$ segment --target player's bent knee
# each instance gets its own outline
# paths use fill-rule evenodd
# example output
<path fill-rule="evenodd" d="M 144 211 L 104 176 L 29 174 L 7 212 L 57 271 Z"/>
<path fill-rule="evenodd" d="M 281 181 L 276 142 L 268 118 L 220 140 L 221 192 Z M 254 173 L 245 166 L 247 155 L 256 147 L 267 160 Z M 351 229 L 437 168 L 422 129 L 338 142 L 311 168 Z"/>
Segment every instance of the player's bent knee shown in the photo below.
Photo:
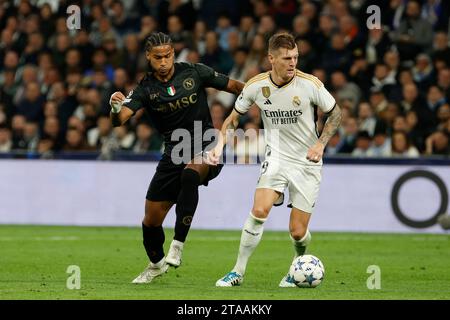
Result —
<path fill-rule="evenodd" d="M 256 207 L 252 209 L 252 215 L 257 218 L 262 219 L 266 219 L 269 213 L 269 210 L 264 208 L 258 207 Z"/>
<path fill-rule="evenodd" d="M 146 210 L 143 220 L 144 225 L 148 227 L 157 227 L 161 226 L 163 222 L 166 215 L 166 212 L 163 210 Z"/>
<path fill-rule="evenodd" d="M 304 232 L 295 232 L 291 231 L 290 235 L 291 235 L 292 240 L 299 243 L 303 246 L 308 246 L 311 241 L 312 237 L 311 234 L 308 229 L 306 229 L 302 231 Z"/>
<path fill-rule="evenodd" d="M 300 228 L 291 229 L 290 232 L 291 236 L 295 241 L 299 241 L 304 238 L 308 231 L 308 229 L 303 227 L 298 227 Z"/>
<path fill-rule="evenodd" d="M 147 215 L 145 215 L 142 222 L 147 227 L 158 227 L 162 225 L 162 222 L 158 221 L 160 219 L 154 219 L 154 218 Z"/>

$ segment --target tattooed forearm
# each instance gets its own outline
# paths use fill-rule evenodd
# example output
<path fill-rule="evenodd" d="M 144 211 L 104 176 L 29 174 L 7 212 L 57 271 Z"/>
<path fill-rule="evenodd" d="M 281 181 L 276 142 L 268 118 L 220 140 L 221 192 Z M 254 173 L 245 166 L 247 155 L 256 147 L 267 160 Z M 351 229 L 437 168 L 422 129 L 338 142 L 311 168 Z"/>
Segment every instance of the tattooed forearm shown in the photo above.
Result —
<path fill-rule="evenodd" d="M 226 118 L 223 124 L 221 131 L 221 137 L 224 145 L 225 144 L 227 143 L 227 135 L 230 134 L 234 134 L 234 132 L 237 128 L 239 124 L 239 122 L 240 114 L 233 110 L 229 117 Z"/>
<path fill-rule="evenodd" d="M 336 105 L 329 115 L 324 127 L 323 131 L 319 139 L 323 144 L 325 146 L 328 142 L 332 136 L 334 136 L 341 123 L 342 115 L 342 113 L 340 108 L 336 103 Z"/>

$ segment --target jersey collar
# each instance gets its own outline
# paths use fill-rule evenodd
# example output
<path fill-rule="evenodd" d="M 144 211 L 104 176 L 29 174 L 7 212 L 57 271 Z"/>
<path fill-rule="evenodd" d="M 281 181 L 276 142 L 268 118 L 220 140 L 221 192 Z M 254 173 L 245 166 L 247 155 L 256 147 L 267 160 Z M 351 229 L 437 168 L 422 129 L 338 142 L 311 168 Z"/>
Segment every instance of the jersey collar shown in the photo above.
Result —
<path fill-rule="evenodd" d="M 276 87 L 277 88 L 282 88 L 287 86 L 293 81 L 296 76 L 295 74 L 290 80 L 285 83 L 281 85 L 276 84 L 273 80 L 271 76 L 271 72 L 269 72 L 269 79 L 272 85 Z"/>

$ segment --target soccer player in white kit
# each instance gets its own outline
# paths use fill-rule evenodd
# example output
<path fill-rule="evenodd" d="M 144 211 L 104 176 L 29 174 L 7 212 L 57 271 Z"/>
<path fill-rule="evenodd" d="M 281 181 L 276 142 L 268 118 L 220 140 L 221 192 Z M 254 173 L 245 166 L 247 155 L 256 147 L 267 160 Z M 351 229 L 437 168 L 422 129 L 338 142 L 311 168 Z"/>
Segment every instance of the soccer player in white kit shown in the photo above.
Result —
<path fill-rule="evenodd" d="M 227 131 L 236 129 L 241 115 L 245 114 L 254 103 L 260 108 L 265 130 L 264 134 L 267 146 L 266 157 L 261 167 L 261 173 L 255 193 L 253 207 L 243 227 L 237 261 L 233 270 L 216 282 L 216 286 L 234 286 L 242 283 L 249 258 L 261 240 L 264 224 L 273 205 L 277 205 L 283 203 L 283 192 L 287 188 L 289 192 L 289 206 L 292 207 L 289 225 L 290 234 L 295 250 L 295 256 L 303 255 L 312 238 L 308 226 L 318 194 L 321 178 L 322 158 L 325 146 L 338 129 L 341 121 L 341 109 L 319 79 L 296 69 L 298 54 L 298 50 L 294 37 L 286 32 L 272 36 L 269 40 L 269 48 L 268 57 L 272 67 L 271 71 L 259 74 L 247 82 L 242 92 L 236 101 L 234 109 L 223 125 L 217 146 L 208 154 L 208 161 L 212 164 L 217 164 L 222 155 L 223 147 L 227 141 Z M 320 137 L 317 130 L 317 106 L 328 116 Z M 279 287 L 290 287 L 295 286 L 289 274 L 282 278 Z"/>

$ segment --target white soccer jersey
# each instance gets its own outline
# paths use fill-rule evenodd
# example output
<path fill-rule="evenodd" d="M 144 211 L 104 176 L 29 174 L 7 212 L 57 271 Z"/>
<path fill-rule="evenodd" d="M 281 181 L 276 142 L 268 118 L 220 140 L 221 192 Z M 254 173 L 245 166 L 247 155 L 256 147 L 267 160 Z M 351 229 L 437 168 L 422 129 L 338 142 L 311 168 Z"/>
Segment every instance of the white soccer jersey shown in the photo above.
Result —
<path fill-rule="evenodd" d="M 317 77 L 302 72 L 297 69 L 296 74 L 290 82 L 282 86 L 277 85 L 271 80 L 270 72 L 262 73 L 249 80 L 235 103 L 235 110 L 242 114 L 246 113 L 254 102 L 260 108 L 265 130 L 264 134 L 266 143 L 269 148 L 271 157 L 292 162 L 313 165 L 321 165 L 321 161 L 316 164 L 306 159 L 308 149 L 318 141 L 318 135 L 316 123 L 317 119 L 317 106 L 325 113 L 331 112 L 337 102 Z"/>

